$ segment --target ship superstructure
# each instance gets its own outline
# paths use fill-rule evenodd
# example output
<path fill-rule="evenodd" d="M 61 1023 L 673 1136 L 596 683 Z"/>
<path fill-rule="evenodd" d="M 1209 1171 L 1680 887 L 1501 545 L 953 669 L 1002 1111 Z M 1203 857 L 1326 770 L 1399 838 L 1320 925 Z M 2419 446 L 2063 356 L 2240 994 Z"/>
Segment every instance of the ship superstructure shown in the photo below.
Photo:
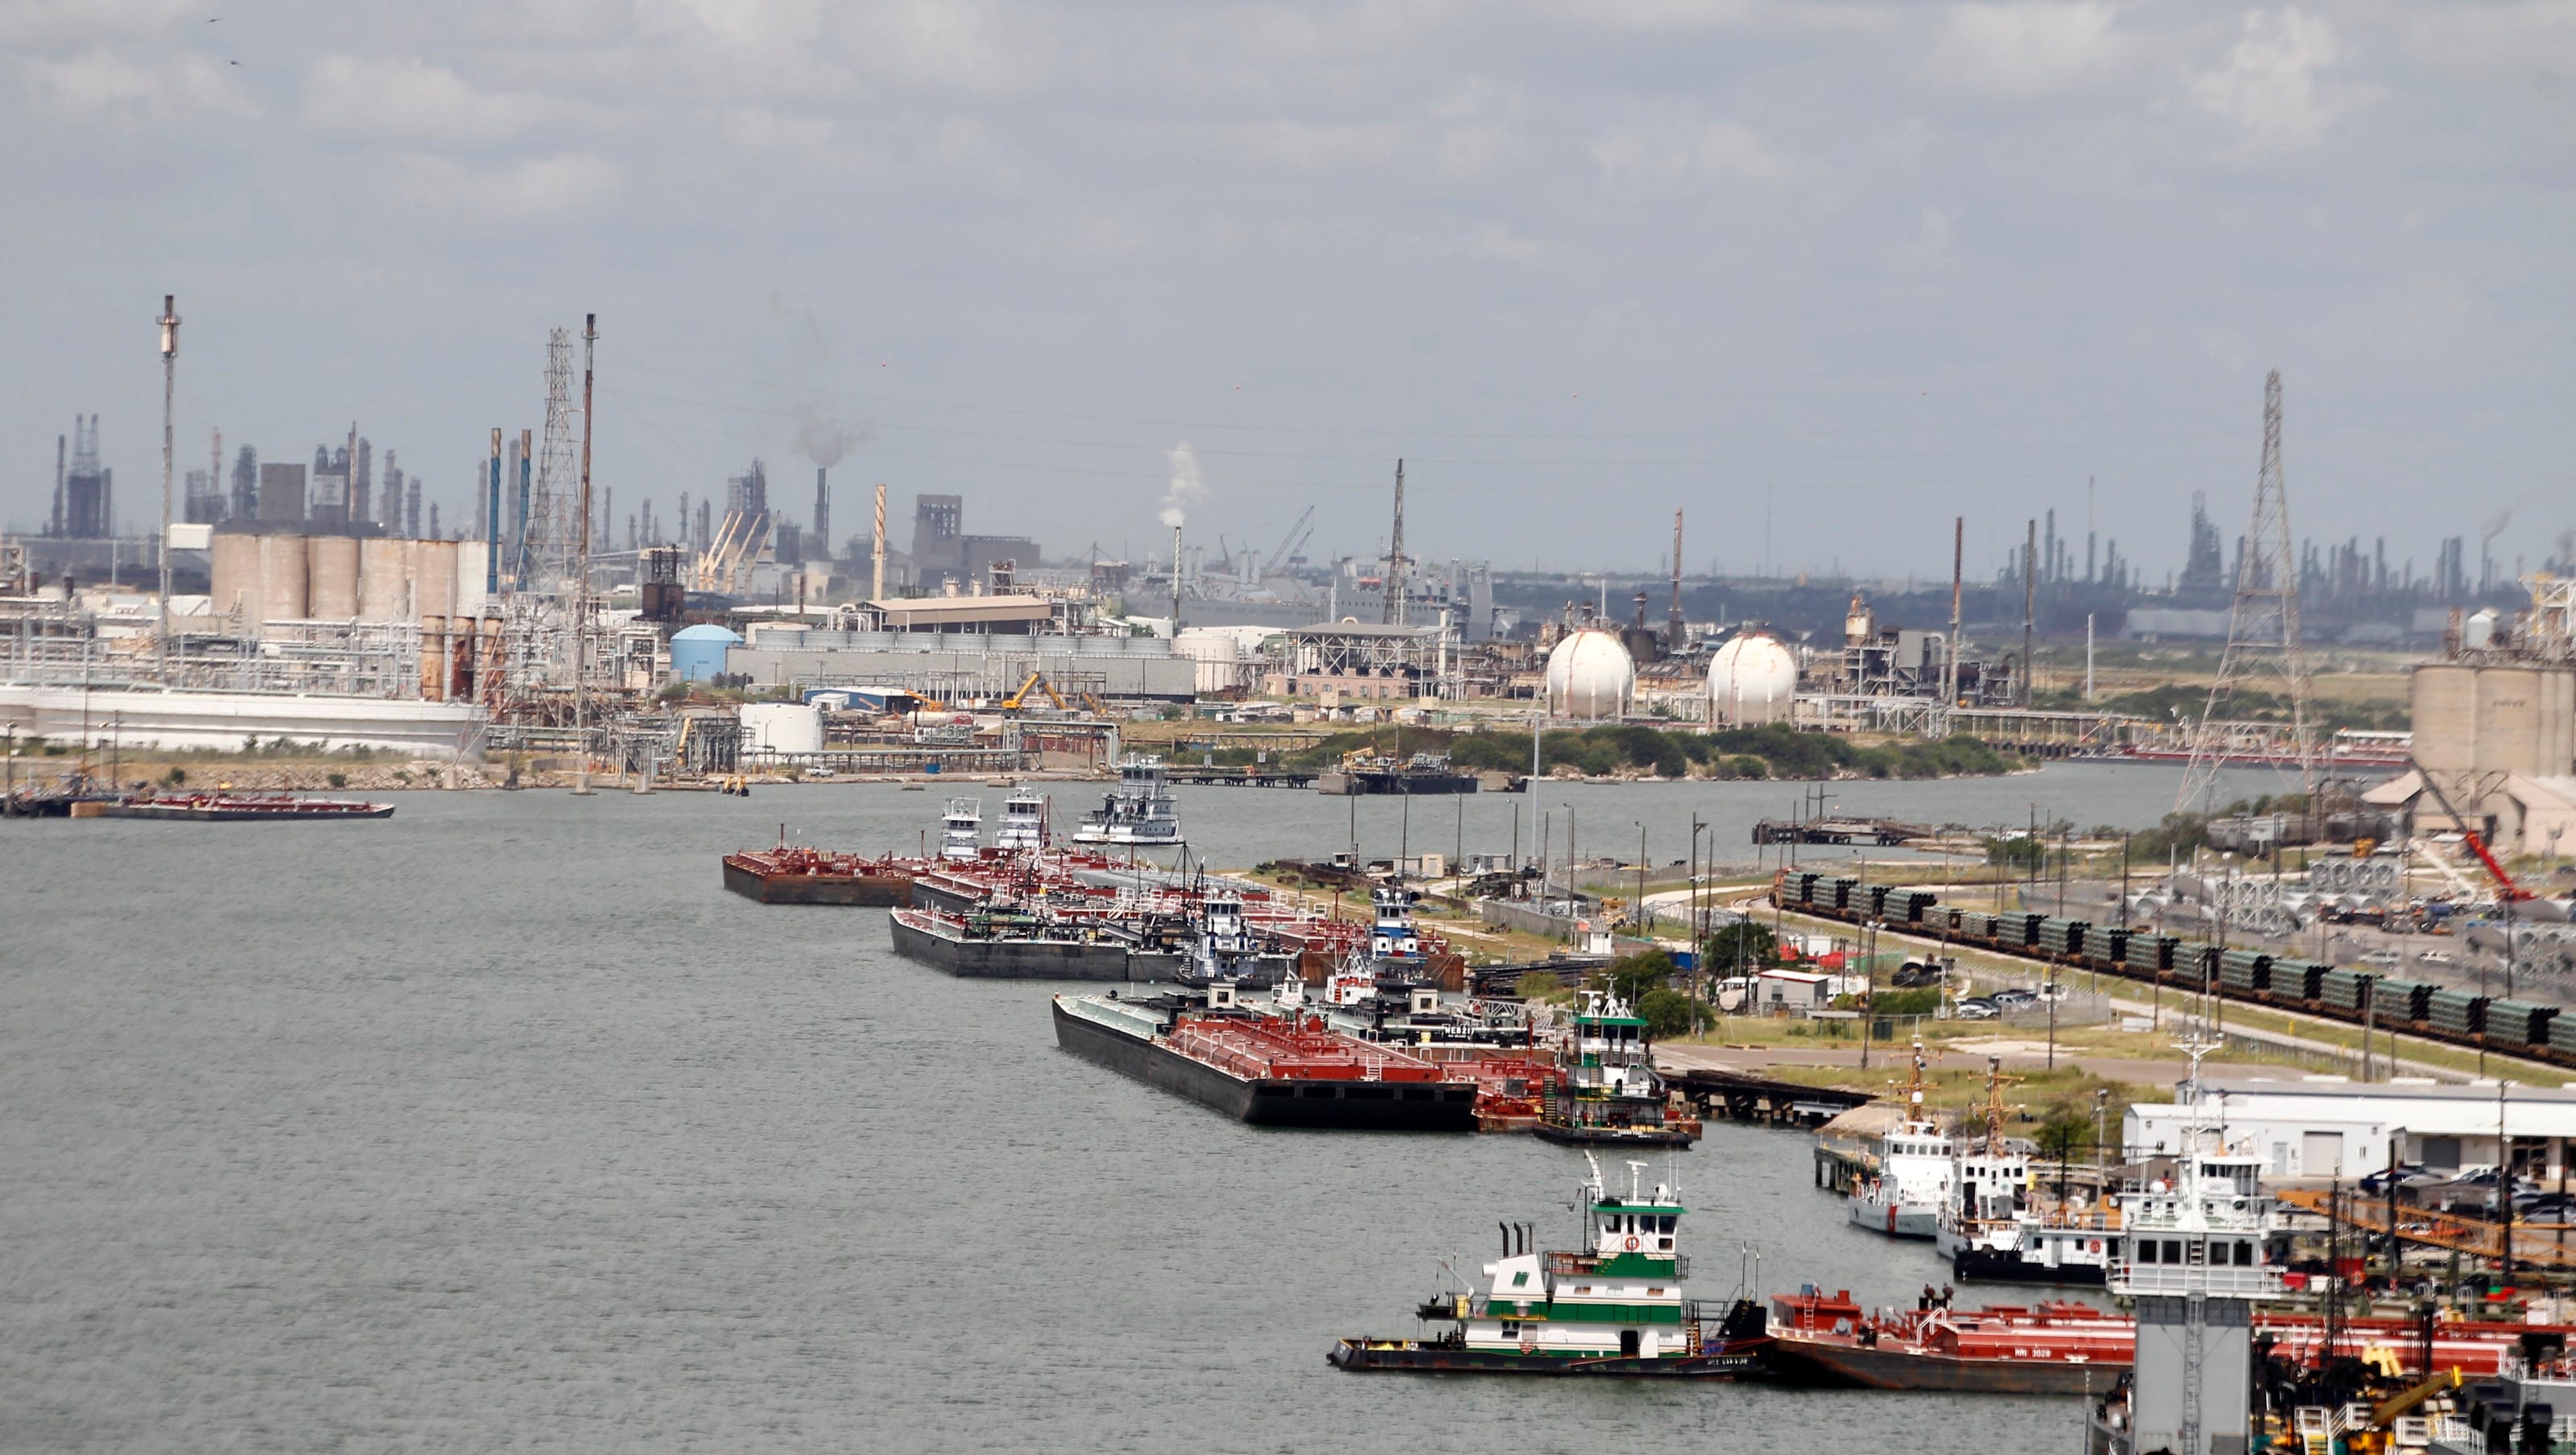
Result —
<path fill-rule="evenodd" d="M 1177 847 L 1185 842 L 1167 779 L 1166 768 L 1158 757 L 1146 755 L 1128 757 L 1120 766 L 1120 780 L 1105 797 L 1101 808 L 1087 814 L 1073 836 L 1078 844 L 1148 847 Z"/>
<path fill-rule="evenodd" d="M 944 862 L 973 862 L 981 857 L 982 808 L 980 800 L 960 797 L 947 800 L 942 821 L 942 838 L 937 856 Z"/>
<path fill-rule="evenodd" d="M 1042 849 L 1045 845 L 1048 802 L 1043 796 L 1032 792 L 1018 791 L 1006 798 L 995 840 L 995 847 L 1006 852 L 1016 853 Z"/>

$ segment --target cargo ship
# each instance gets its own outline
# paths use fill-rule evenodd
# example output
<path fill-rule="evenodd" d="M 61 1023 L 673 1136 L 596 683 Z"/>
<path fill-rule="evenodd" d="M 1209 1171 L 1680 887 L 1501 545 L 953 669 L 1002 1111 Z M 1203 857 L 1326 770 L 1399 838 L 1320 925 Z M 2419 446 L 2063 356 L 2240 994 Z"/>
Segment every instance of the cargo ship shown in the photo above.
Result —
<path fill-rule="evenodd" d="M 1434 1063 L 1332 1031 L 1313 1015 L 1262 1016 L 1235 1005 L 1231 986 L 1220 984 L 1192 1003 L 1169 997 L 1130 1001 L 1116 995 L 1056 995 L 1052 1012 L 1061 1048 L 1141 1081 L 1191 1098 L 1244 1122 L 1268 1126 L 1377 1130 L 1476 1131 L 1476 1084 L 1450 1078 Z"/>
<path fill-rule="evenodd" d="M 1631 1162 L 1631 1190 L 1625 1197 L 1608 1194 L 1596 1160 L 1584 1191 L 1585 1250 L 1531 1252 L 1529 1224 L 1504 1224 L 1500 1259 L 1482 1266 L 1485 1289 L 1440 1293 L 1417 1308 L 1417 1319 L 1454 1325 L 1434 1338 L 1353 1338 L 1338 1340 L 1327 1361 L 1348 1372 L 1480 1373 L 1643 1378 L 1734 1379 L 1763 1372 L 1769 1343 L 1759 1305 L 1742 1297 L 1721 1308 L 1686 1296 L 1687 1259 L 1678 1249 L 1679 1223 L 1687 1212 L 1672 1187 L 1657 1185 L 1649 1194 L 1637 1187 L 1644 1164 Z"/>
<path fill-rule="evenodd" d="M 772 849 L 735 852 L 724 857 L 721 866 L 725 888 L 765 904 L 893 907 L 907 903 L 919 865 L 910 861 L 825 852 L 808 847 L 782 845 Z"/>
<path fill-rule="evenodd" d="M 68 816 L 199 822 L 299 822 L 389 818 L 396 810 L 392 803 L 214 792 L 210 793 L 138 794 L 122 798 L 74 803 Z"/>

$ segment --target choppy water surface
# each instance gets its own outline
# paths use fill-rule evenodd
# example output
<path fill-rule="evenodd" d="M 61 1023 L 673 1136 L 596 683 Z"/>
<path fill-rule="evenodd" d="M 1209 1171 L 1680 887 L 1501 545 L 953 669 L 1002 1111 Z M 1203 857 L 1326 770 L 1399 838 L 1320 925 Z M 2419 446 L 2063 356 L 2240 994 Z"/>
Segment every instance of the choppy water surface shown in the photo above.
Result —
<path fill-rule="evenodd" d="M 1527 1139 L 1256 1132 L 1057 1052 L 1041 986 L 956 981 L 891 957 L 879 911 L 765 909 L 720 891 L 714 856 L 777 832 L 856 847 L 909 843 L 941 796 L 856 786 L 713 795 L 411 794 L 385 823 L 217 827 L 93 821 L 0 824 L 0 1448 L 15 1450 L 762 1449 L 1266 1451 L 1719 1450 L 2062 1451 L 2076 1438 L 2073 1402 L 1340 1375 L 1323 1358 L 1337 1335 L 1408 1332 L 1442 1254 L 1486 1257 L 1499 1219 L 1531 1220 L 1562 1246 L 1581 1156 Z M 1728 1128 L 1680 1158 L 1701 1295 L 1725 1295 L 1748 1243 L 1769 1289 L 1812 1281 L 1898 1302 L 1939 1271 L 1927 1245 L 1895 1245 L 1843 1225 L 1840 1205 L 1812 1189 L 1804 1137 Z M 2173 791 L 2170 770 L 2077 766 L 2000 782 L 1846 787 L 1843 810 L 1972 822 L 2016 818 L 2035 795 L 2081 822 L 2152 822 Z M 1349 804 L 1301 793 L 1208 789 L 1185 795 L 1184 820 L 1219 863 L 1327 852 L 1348 837 Z M 1795 794 L 1780 784 L 1566 789 L 1539 797 L 1629 835 L 1646 815 L 1657 857 L 1681 856 L 1691 811 L 1722 822 L 1730 845 Z M 1467 848 L 1507 848 L 1512 798 L 1465 801 Z M 1445 848 L 1461 805 L 1415 803 L 1416 847 Z M 1360 804 L 1364 852 L 1392 849 L 1403 805 Z"/>

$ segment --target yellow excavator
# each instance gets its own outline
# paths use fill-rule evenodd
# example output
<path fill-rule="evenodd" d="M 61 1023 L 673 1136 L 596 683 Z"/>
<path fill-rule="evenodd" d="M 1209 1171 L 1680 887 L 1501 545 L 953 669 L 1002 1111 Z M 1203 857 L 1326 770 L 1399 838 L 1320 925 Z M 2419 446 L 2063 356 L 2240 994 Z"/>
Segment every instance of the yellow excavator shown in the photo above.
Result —
<path fill-rule="evenodd" d="M 1058 711 L 1065 710 L 1068 705 L 1065 698 L 1046 680 L 1042 671 L 1032 670 L 1020 686 L 1002 701 L 1001 708 L 1016 712 L 1022 709 L 1030 692 L 1034 689 L 1042 692 Z"/>

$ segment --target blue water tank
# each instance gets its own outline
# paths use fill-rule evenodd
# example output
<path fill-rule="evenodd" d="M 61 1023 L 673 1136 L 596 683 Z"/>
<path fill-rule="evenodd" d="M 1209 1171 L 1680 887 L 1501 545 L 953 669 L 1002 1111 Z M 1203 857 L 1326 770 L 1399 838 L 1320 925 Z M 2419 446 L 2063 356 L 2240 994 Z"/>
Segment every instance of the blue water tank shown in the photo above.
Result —
<path fill-rule="evenodd" d="M 686 628 L 673 635 L 670 648 L 672 679 L 683 682 L 707 682 L 726 669 L 726 650 L 743 642 L 743 638 L 727 628 L 711 624 L 701 624 Z"/>

